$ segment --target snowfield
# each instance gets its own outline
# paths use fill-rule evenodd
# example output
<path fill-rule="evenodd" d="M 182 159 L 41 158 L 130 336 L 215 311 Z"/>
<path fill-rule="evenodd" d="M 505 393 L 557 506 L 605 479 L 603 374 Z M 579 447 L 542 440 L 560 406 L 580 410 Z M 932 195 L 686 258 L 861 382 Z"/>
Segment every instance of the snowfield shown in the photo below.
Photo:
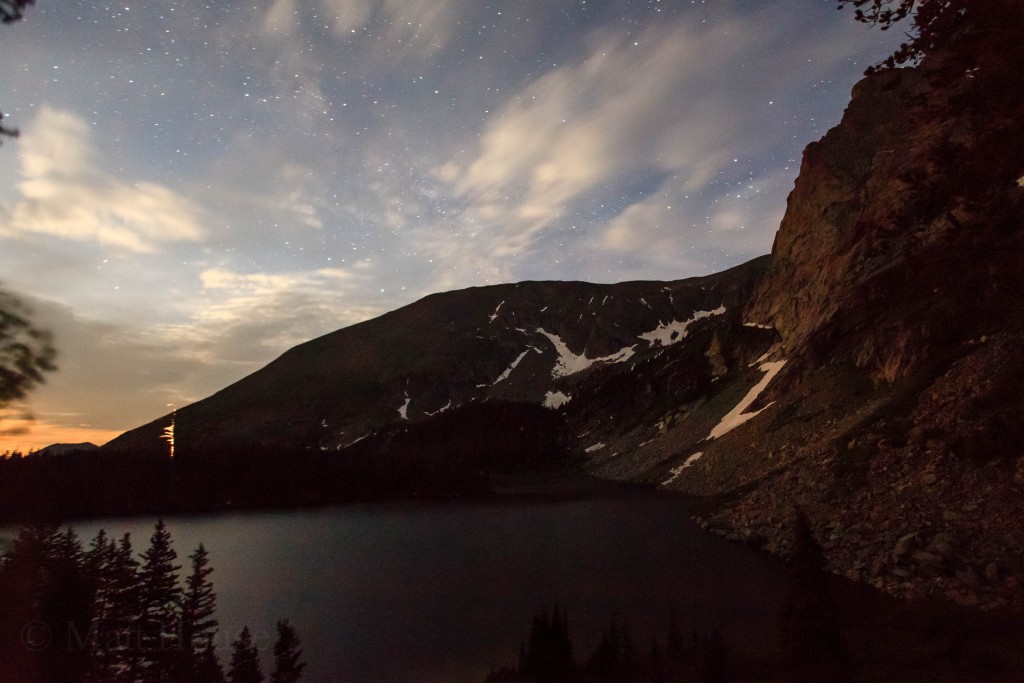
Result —
<path fill-rule="evenodd" d="M 760 365 L 759 370 L 766 372 L 764 376 L 731 411 L 724 416 L 720 422 L 709 434 L 705 440 L 712 440 L 720 437 L 754 417 L 771 405 L 766 406 L 760 410 L 750 413 L 744 412 L 758 397 L 770 383 L 786 363 L 785 359 L 780 361 L 767 362 Z"/>
<path fill-rule="evenodd" d="M 639 339 L 646 341 L 653 347 L 657 344 L 663 346 L 669 346 L 679 342 L 687 336 L 687 328 L 696 321 L 715 315 L 723 315 L 727 310 L 724 305 L 710 311 L 695 311 L 690 319 L 683 321 L 674 321 L 667 323 L 661 323 L 656 329 L 638 336 Z"/>

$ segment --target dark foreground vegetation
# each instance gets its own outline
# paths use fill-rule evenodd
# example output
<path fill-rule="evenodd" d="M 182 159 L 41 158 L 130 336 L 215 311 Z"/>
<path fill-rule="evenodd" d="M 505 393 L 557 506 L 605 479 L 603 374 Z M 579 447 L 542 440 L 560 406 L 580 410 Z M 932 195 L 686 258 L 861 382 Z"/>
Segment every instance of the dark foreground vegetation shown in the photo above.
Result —
<path fill-rule="evenodd" d="M 100 450 L 49 454 L 8 454 L 0 459 L 0 521 L 63 520 L 88 517 L 201 512 L 236 509 L 283 508 L 388 499 L 484 497 L 492 493 L 489 474 L 564 468 L 572 463 L 572 449 L 561 415 L 527 404 L 473 404 L 420 423 L 411 423 L 378 432 L 343 449 L 256 447 L 222 448 L 212 451 L 180 443 L 174 454 L 138 454 Z"/>
<path fill-rule="evenodd" d="M 563 682 L 568 683 L 633 682 L 640 683 L 755 681 L 785 683 L 858 683 L 863 681 L 902 683 L 1024 682 L 1024 615 L 1017 613 L 990 614 L 936 602 L 911 602 L 892 599 L 864 586 L 851 584 L 823 572 L 823 553 L 802 513 L 795 516 L 791 556 L 792 579 L 774 627 L 777 645 L 773 652 L 748 652 L 727 642 L 713 625 L 681 631 L 673 612 L 669 614 L 663 634 L 635 634 L 626 623 L 611 622 L 593 651 L 578 654 L 574 649 L 569 616 L 556 606 L 552 611 L 542 610 L 533 618 L 527 638 L 520 645 L 517 663 L 494 670 L 485 683 Z"/>
<path fill-rule="evenodd" d="M 121 683 L 260 683 L 265 680 L 253 634 L 245 627 L 230 646 L 230 659 L 222 665 L 217 652 L 219 633 L 208 552 L 200 544 L 189 558 L 189 569 L 183 580 L 171 537 L 162 521 L 157 523 L 147 550 L 135 557 L 129 535 L 113 540 L 101 530 L 85 550 L 72 528 L 62 531 L 53 526 L 37 525 L 24 528 L 10 549 L 0 559 L 0 683 Z M 303 673 L 299 638 L 287 620 L 278 621 L 270 683 L 296 683 Z"/>

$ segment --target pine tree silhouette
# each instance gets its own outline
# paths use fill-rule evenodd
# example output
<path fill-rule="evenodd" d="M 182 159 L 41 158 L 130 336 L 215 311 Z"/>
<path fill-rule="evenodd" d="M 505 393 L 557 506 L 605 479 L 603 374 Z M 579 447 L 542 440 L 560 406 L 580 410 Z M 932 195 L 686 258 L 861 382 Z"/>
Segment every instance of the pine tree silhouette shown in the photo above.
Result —
<path fill-rule="evenodd" d="M 803 510 L 795 508 L 793 519 L 793 543 L 790 558 L 794 569 L 791 587 L 783 602 L 779 625 L 780 647 L 784 663 L 795 681 L 842 680 L 845 653 L 838 630 L 825 567 L 826 563 L 822 547 L 814 536 L 809 520 Z"/>
<path fill-rule="evenodd" d="M 109 655 L 109 666 L 116 671 L 125 671 L 133 679 L 140 666 L 141 649 L 139 627 L 139 616 L 140 610 L 138 576 L 139 563 L 134 557 L 130 534 L 126 533 L 115 546 L 111 543 L 108 573 L 109 599 L 109 609 L 104 627 L 98 632 Z"/>
<path fill-rule="evenodd" d="M 275 663 L 275 667 L 270 679 L 271 683 L 296 683 L 300 680 L 306 664 L 300 661 L 302 654 L 300 642 L 295 630 L 286 619 L 276 622 L 278 636 L 273 648 Z"/>
<path fill-rule="evenodd" d="M 76 681 L 84 678 L 89 662 L 88 632 L 92 622 L 93 592 L 84 570 L 84 551 L 76 533 L 70 527 L 55 538 L 44 566 L 45 577 L 43 590 L 39 600 L 39 621 L 47 625 L 55 640 L 65 646 L 58 648 L 48 648 L 45 655 L 41 660 L 41 681 Z"/>
<path fill-rule="evenodd" d="M 216 607 L 216 596 L 209 578 L 213 570 L 210 566 L 208 553 L 201 543 L 189 558 L 191 562 L 191 571 L 186 581 L 181 603 L 180 628 L 183 675 L 190 675 L 197 670 L 200 655 L 216 634 L 218 623 L 215 617 Z"/>
<path fill-rule="evenodd" d="M 211 634 L 204 646 L 196 655 L 195 667 L 191 678 L 184 679 L 193 683 L 225 683 L 225 677 L 223 669 L 218 659 Z"/>
<path fill-rule="evenodd" d="M 247 626 L 242 629 L 237 640 L 232 643 L 232 652 L 228 678 L 229 683 L 263 683 L 264 677 L 260 668 L 258 650 L 253 641 L 249 630 Z"/>
<path fill-rule="evenodd" d="M 46 627 L 22 633 L 23 625 L 39 622 L 39 605 L 47 589 L 47 564 L 57 543 L 58 532 L 55 527 L 48 525 L 29 525 L 21 530 L 6 558 L 2 571 L 5 619 L 0 620 L 0 639 L 5 657 L 0 665 L 4 680 L 15 682 L 41 680 L 44 653 L 50 643 L 51 634 Z"/>
<path fill-rule="evenodd" d="M 141 672 L 144 683 L 162 683 L 173 679 L 179 656 L 179 606 L 181 602 L 181 589 L 178 583 L 178 572 L 182 567 L 174 563 L 178 554 L 173 550 L 171 536 L 162 519 L 157 522 L 148 550 L 141 555 L 142 561 L 139 577 L 139 631 L 142 660 Z"/>
<path fill-rule="evenodd" d="M 574 670 L 575 666 L 566 617 L 556 605 L 550 618 L 544 609 L 533 618 L 527 646 L 521 653 L 520 673 L 532 677 L 539 681 L 550 681 L 561 680 Z"/>
<path fill-rule="evenodd" d="M 672 661 L 680 661 L 685 657 L 686 651 L 686 646 L 679 627 L 675 611 L 674 609 L 670 613 L 669 627 L 666 644 L 666 653 L 668 658 Z"/>

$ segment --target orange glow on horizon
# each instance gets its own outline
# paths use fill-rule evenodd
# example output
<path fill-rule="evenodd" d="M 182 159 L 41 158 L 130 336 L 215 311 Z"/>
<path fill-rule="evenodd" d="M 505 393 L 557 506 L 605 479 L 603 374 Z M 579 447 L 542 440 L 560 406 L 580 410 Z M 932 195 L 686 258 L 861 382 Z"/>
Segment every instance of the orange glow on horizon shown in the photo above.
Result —
<path fill-rule="evenodd" d="M 0 423 L 0 453 L 18 451 L 26 453 L 57 443 L 75 443 L 90 442 L 99 446 L 121 434 L 124 430 L 103 429 L 86 426 L 72 426 L 51 424 L 43 420 L 3 419 Z"/>

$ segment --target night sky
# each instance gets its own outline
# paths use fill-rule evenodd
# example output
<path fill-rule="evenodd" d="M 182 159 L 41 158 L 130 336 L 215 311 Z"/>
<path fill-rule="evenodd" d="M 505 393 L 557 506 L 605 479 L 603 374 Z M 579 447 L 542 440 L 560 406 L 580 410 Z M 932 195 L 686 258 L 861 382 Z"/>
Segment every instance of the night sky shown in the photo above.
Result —
<path fill-rule="evenodd" d="M 902 37 L 869 30 L 829 0 L 772 1 L 330 0 L 103 2 L 39 0 L 20 23 L 0 28 L 0 107 L 23 136 L 0 147 L 0 280 L 32 304 L 36 320 L 55 332 L 61 368 L 29 401 L 35 420 L 27 433 L 0 435 L 0 449 L 40 447 L 54 441 L 103 441 L 242 378 L 297 343 L 385 312 L 435 291 L 529 279 L 587 280 L 674 279 L 719 271 L 769 251 L 805 146 L 838 122 L 854 82 Z M 4 416 L 0 429 L 19 428 L 18 410 Z"/>

